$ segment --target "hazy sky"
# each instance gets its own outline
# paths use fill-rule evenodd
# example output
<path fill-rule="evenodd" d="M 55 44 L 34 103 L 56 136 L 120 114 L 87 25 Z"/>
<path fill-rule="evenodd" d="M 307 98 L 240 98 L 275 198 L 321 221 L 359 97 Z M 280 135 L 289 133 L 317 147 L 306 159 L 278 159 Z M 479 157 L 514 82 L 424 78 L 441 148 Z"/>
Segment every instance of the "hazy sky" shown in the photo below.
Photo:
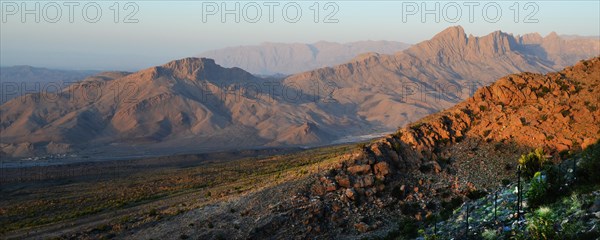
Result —
<path fill-rule="evenodd" d="M 263 42 L 291 42 L 312 43 L 318 41 L 348 42 L 366 40 L 388 40 L 415 43 L 428 39 L 448 26 L 462 25 L 469 34 L 480 36 L 496 30 L 517 34 L 536 32 L 545 35 L 553 31 L 561 34 L 600 35 L 600 0 L 586 1 L 496 1 L 486 6 L 489 2 L 383 1 L 340 1 L 336 2 L 296 1 L 284 7 L 288 2 L 212 1 L 143 1 L 135 2 L 97 1 L 92 4 L 80 1 L 77 7 L 68 2 L 28 1 L 1 1 L 2 15 L 0 31 L 1 66 L 30 65 L 42 67 L 74 69 L 121 70 L 134 70 L 162 64 L 174 59 L 196 55 L 204 51 L 230 46 L 259 44 Z M 236 14 L 227 14 L 224 24 L 221 18 L 223 4 L 235 13 L 235 3 L 239 3 L 239 24 L 235 20 Z M 431 11 L 422 22 L 423 6 Z M 296 14 L 297 6 L 302 10 L 302 16 Z M 96 14 L 97 6 L 102 10 L 101 16 Z M 28 14 L 23 15 L 23 7 L 27 8 Z M 271 24 L 269 10 L 273 10 Z M 496 14 L 497 8 L 501 9 L 501 15 Z M 316 12 L 319 18 L 315 24 Z M 258 18 L 257 9 L 262 13 Z M 439 3 L 437 14 L 435 5 Z M 118 17 L 115 24 L 116 12 Z"/>

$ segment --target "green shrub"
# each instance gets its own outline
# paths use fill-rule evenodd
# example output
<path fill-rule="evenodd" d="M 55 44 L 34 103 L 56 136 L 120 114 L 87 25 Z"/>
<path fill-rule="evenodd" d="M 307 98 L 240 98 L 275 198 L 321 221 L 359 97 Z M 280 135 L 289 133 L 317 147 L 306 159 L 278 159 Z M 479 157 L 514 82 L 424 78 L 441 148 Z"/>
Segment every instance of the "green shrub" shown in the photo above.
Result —
<path fill-rule="evenodd" d="M 157 216 L 158 214 L 158 210 L 156 208 L 154 208 L 152 209 L 148 212 L 149 217 L 150 216 Z"/>
<path fill-rule="evenodd" d="M 530 181 L 530 185 L 525 195 L 527 199 L 529 206 L 534 208 L 539 206 L 543 204 L 552 202 L 558 198 L 565 195 L 569 190 L 561 187 L 565 182 L 565 176 L 560 172 L 558 168 L 548 161 L 543 164 L 540 170 L 534 174 Z"/>
<path fill-rule="evenodd" d="M 546 164 L 543 170 L 546 176 L 546 181 L 548 185 L 546 201 L 551 201 L 555 200 L 564 195 L 568 192 L 568 189 L 562 187 L 566 181 L 565 176 L 556 166 L 550 164 Z"/>
<path fill-rule="evenodd" d="M 542 207 L 534 212 L 532 216 L 528 223 L 527 229 L 529 233 L 529 237 L 532 239 L 558 239 L 557 231 L 554 228 L 554 214 L 550 208 L 546 207 Z"/>
<path fill-rule="evenodd" d="M 585 229 L 585 225 L 580 221 L 568 221 L 561 225 L 562 229 L 562 234 L 563 239 L 582 239 L 579 233 L 583 230 Z"/>
<path fill-rule="evenodd" d="M 443 201 L 441 205 L 442 208 L 440 212 L 440 217 L 442 220 L 446 220 L 452 215 L 454 210 L 458 208 L 463 202 L 463 199 L 460 197 L 454 197 L 449 201 Z"/>
<path fill-rule="evenodd" d="M 482 238 L 486 240 L 494 240 L 498 239 L 497 232 L 495 230 L 491 229 L 485 229 L 482 233 Z"/>
<path fill-rule="evenodd" d="M 416 238 L 418 235 L 418 228 L 417 224 L 413 220 L 406 218 L 405 218 L 398 222 L 398 226 L 399 230 L 398 232 L 398 236 L 402 236 L 408 238 Z"/>
<path fill-rule="evenodd" d="M 600 141 L 588 147 L 583 151 L 581 160 L 577 169 L 577 175 L 579 179 L 583 182 L 592 183 L 600 183 L 600 174 L 597 173 L 600 168 Z"/>
<path fill-rule="evenodd" d="M 401 218 L 397 220 L 398 228 L 388 232 L 387 235 L 379 237 L 369 238 L 362 238 L 365 239 L 382 239 L 380 240 L 389 239 L 413 239 L 417 237 L 419 233 L 419 229 L 415 221 L 405 217 L 401 217 Z"/>
<path fill-rule="evenodd" d="M 425 230 L 421 229 L 418 231 L 419 235 L 423 236 L 423 239 L 426 240 L 434 240 L 438 239 L 436 234 L 434 234 L 430 235 L 425 232 Z"/>
<path fill-rule="evenodd" d="M 394 141 L 392 146 L 395 152 L 396 151 L 398 153 L 399 153 L 403 150 L 402 149 L 401 145 L 399 141 Z"/>
<path fill-rule="evenodd" d="M 530 188 L 526 193 L 527 202 L 530 207 L 534 208 L 544 203 L 548 194 L 549 185 L 546 178 L 547 178 L 545 174 L 541 172 L 536 172 L 534 176 L 531 180 Z"/>
<path fill-rule="evenodd" d="M 545 164 L 549 163 L 546 158 L 545 155 L 544 151 L 541 149 L 536 149 L 536 150 L 525 155 L 522 155 L 519 161 L 523 175 L 526 178 L 531 178 L 536 172 L 540 171 Z"/>

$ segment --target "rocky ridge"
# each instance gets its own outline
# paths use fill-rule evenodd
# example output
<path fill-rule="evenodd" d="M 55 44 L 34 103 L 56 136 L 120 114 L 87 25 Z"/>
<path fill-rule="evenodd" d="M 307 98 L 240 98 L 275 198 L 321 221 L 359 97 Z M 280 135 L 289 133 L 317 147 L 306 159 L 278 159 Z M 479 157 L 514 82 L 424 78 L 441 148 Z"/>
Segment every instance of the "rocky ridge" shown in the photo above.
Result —
<path fill-rule="evenodd" d="M 497 185 L 502 178 L 510 178 L 519 155 L 533 148 L 544 147 L 558 162 L 563 151 L 579 151 L 600 138 L 600 112 L 597 107 L 600 90 L 600 58 L 596 57 L 567 68 L 562 71 L 545 75 L 526 73 L 509 75 L 500 79 L 491 86 L 479 89 L 473 97 L 450 109 L 425 118 L 386 137 L 361 147 L 333 168 L 321 173 L 315 183 L 291 199 L 293 222 L 301 222 L 305 226 L 292 234 L 302 237 L 351 235 L 373 231 L 374 236 L 389 230 L 390 219 L 406 216 L 417 221 L 424 220 L 456 202 L 460 202 L 491 186 Z M 488 167 L 489 175 L 485 179 L 473 175 L 479 172 L 457 169 L 479 165 Z M 502 162 L 494 162 L 497 158 L 509 159 Z M 496 157 L 487 156 L 486 152 Z"/>

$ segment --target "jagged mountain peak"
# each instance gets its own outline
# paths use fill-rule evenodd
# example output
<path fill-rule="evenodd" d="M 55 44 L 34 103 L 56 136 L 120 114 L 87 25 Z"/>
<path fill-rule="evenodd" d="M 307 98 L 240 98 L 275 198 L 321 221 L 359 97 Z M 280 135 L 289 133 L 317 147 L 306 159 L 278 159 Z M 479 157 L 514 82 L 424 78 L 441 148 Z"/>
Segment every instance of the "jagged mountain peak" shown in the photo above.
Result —
<path fill-rule="evenodd" d="M 456 36 L 465 35 L 465 32 L 462 26 L 458 25 L 456 26 L 452 26 L 447 28 L 434 36 L 434 38 L 438 37 L 447 36 Z"/>
<path fill-rule="evenodd" d="M 195 77 L 199 72 L 212 69 L 217 69 L 222 67 L 218 66 L 213 59 L 205 58 L 197 58 L 189 57 L 191 58 L 186 58 L 172 61 L 168 63 L 161 66 L 163 68 L 172 71 L 173 75 L 181 77 L 191 78 L 195 78 Z"/>
<path fill-rule="evenodd" d="M 461 26 L 455 26 L 447 28 L 438 34 L 437 34 L 430 40 L 428 41 L 433 42 L 445 42 L 453 44 L 465 44 L 467 39 L 467 36 L 464 30 Z"/>
<path fill-rule="evenodd" d="M 491 56 L 513 51 L 517 42 L 513 35 L 500 31 L 496 31 L 484 36 L 474 36 L 471 34 L 467 35 L 461 26 L 454 26 L 448 28 L 436 35 L 430 40 L 421 43 L 414 46 L 408 50 L 412 55 L 427 56 L 430 58 L 438 58 L 441 56 L 450 56 L 471 59 L 476 59 L 482 56 Z"/>
<path fill-rule="evenodd" d="M 154 67 L 142 72 L 149 72 L 153 77 L 166 76 L 170 76 L 181 79 L 196 80 L 223 81 L 244 81 L 257 78 L 256 77 L 242 69 L 236 67 L 228 68 L 223 67 L 215 62 L 215 60 L 210 58 L 203 58 L 190 57 L 172 61 L 160 66 Z"/>
<path fill-rule="evenodd" d="M 550 39 L 560 39 L 560 36 L 554 31 L 552 31 L 552 32 L 548 34 L 545 38 Z"/>
<path fill-rule="evenodd" d="M 523 43 L 540 42 L 544 39 L 543 38 L 539 33 L 535 32 L 536 33 L 528 33 L 521 36 L 518 36 L 518 39 Z"/>
<path fill-rule="evenodd" d="M 501 31 L 495 31 L 485 36 L 477 38 L 479 41 L 479 46 L 483 51 L 487 50 L 493 53 L 502 53 L 514 50 L 514 47 L 516 43 L 516 40 L 512 34 L 505 33 Z"/>

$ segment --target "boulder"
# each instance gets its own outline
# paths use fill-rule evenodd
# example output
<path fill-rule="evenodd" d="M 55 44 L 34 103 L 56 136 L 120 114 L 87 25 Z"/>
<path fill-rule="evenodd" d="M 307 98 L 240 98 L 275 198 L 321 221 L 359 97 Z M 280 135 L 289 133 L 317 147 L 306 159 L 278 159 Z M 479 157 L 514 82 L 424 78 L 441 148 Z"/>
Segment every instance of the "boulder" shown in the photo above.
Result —
<path fill-rule="evenodd" d="M 337 190 L 337 185 L 335 181 L 334 180 L 327 177 L 321 177 L 320 180 L 325 186 L 325 191 L 330 192 Z"/>
<path fill-rule="evenodd" d="M 351 188 L 347 188 L 345 192 L 345 196 L 349 199 L 354 201 L 356 197 L 356 192 Z"/>
<path fill-rule="evenodd" d="M 351 186 L 351 182 L 349 176 L 345 175 L 337 175 L 335 178 L 335 179 L 339 186 L 346 188 L 350 188 Z"/>
<path fill-rule="evenodd" d="M 326 192 L 326 187 L 320 184 L 315 184 L 312 186 L 312 190 L 313 194 L 320 196 L 324 195 Z"/>
<path fill-rule="evenodd" d="M 357 165 L 351 166 L 347 168 L 347 171 L 353 174 L 353 175 L 364 174 L 369 173 L 371 171 L 371 167 L 372 166 L 364 164 L 366 165 Z"/>
<path fill-rule="evenodd" d="M 581 145 L 582 149 L 586 149 L 589 146 L 595 143 L 596 142 L 595 139 L 591 138 L 585 138 L 582 143 Z"/>
<path fill-rule="evenodd" d="M 374 176 L 372 175 L 368 175 L 361 177 L 357 178 L 354 184 L 354 187 L 357 188 L 364 188 L 373 186 L 375 182 Z"/>
<path fill-rule="evenodd" d="M 374 172 L 376 175 L 377 179 L 382 180 L 384 180 L 386 175 L 388 175 L 390 172 L 390 168 L 388 163 L 386 162 L 379 162 L 374 165 Z"/>
<path fill-rule="evenodd" d="M 370 230 L 369 225 L 363 222 L 360 222 L 354 225 L 354 226 L 359 232 L 364 233 L 369 231 Z"/>
<path fill-rule="evenodd" d="M 370 188 L 365 191 L 365 196 L 370 197 L 370 196 L 374 196 L 377 192 L 378 191 L 374 188 Z"/>

